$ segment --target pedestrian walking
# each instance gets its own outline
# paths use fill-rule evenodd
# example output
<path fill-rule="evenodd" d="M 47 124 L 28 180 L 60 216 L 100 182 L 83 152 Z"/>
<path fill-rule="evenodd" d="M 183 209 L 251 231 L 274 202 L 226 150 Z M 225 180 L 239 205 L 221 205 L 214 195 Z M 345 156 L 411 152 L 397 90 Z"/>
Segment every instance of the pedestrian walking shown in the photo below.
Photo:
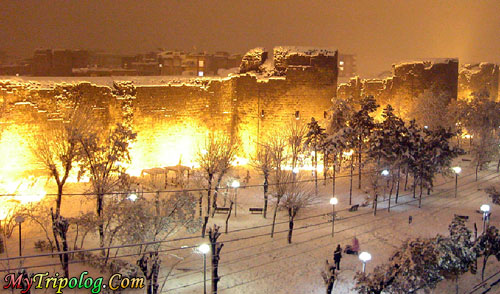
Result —
<path fill-rule="evenodd" d="M 338 244 L 336 250 L 334 252 L 334 259 L 335 265 L 337 270 L 340 270 L 340 263 L 342 256 L 342 249 L 340 245 L 341 244 Z"/>

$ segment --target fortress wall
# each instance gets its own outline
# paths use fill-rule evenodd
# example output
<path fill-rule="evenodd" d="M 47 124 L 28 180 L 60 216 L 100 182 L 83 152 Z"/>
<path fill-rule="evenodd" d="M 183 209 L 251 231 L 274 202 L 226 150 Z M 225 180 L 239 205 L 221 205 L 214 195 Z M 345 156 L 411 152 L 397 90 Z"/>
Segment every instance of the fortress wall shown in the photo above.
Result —
<path fill-rule="evenodd" d="M 412 109 L 416 104 L 417 98 L 425 92 L 430 92 L 447 100 L 446 102 L 457 99 L 458 77 L 458 60 L 454 59 L 446 59 L 435 61 L 422 61 L 397 64 L 393 65 L 393 76 L 385 79 L 374 79 L 362 80 L 358 78 L 351 79 L 349 83 L 343 84 L 339 86 L 338 97 L 345 98 L 351 97 L 355 100 L 367 95 L 373 95 L 381 106 L 381 110 L 388 104 L 392 105 L 397 113 L 405 117 Z"/>
<path fill-rule="evenodd" d="M 136 86 L 132 102 L 133 118 L 133 126 L 138 135 L 137 141 L 133 144 L 131 154 L 133 163 L 131 169 L 134 174 L 138 174 L 142 169 L 161 166 L 174 165 L 181 161 L 184 165 L 193 164 L 197 150 L 210 130 L 222 131 L 231 135 L 233 139 L 241 144 L 240 155 L 248 158 L 254 152 L 258 142 L 268 134 L 282 131 L 285 125 L 295 118 L 295 112 L 299 112 L 300 121 L 307 123 L 313 116 L 320 121 L 331 104 L 331 99 L 336 93 L 336 77 L 330 72 L 308 66 L 287 69 L 286 75 L 282 77 L 259 78 L 251 74 L 244 74 L 225 79 L 204 80 L 197 84 L 173 84 L 150 86 Z M 37 130 L 37 123 L 42 119 L 59 119 L 61 109 L 69 99 L 77 99 L 91 105 L 104 123 L 111 125 L 122 120 L 123 114 L 121 97 L 114 88 L 87 83 L 69 84 L 57 84 L 47 88 L 42 88 L 30 83 L 12 83 L 0 81 L 0 102 L 2 107 L 0 145 L 0 151 L 17 145 L 17 153 L 26 155 L 31 152 L 28 147 L 30 135 Z M 33 159 L 4 159 L 20 170 L 34 168 L 25 166 Z"/>
<path fill-rule="evenodd" d="M 458 81 L 458 98 L 461 99 L 466 100 L 470 99 L 472 93 L 487 92 L 492 100 L 498 100 L 499 80 L 499 69 L 498 65 L 490 63 L 482 63 L 478 64 L 465 64 L 460 70 Z"/>

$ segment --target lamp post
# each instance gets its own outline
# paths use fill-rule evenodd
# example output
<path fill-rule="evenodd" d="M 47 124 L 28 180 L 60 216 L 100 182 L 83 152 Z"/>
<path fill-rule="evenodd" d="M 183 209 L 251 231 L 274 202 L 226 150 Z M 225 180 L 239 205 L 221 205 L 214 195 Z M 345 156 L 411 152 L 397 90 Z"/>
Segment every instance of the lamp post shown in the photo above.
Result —
<path fill-rule="evenodd" d="M 332 233 L 331 231 L 332 237 L 334 236 L 334 232 L 335 216 L 335 207 L 338 203 L 338 199 L 336 197 L 332 197 L 330 200 L 330 204 L 332 205 Z"/>
<path fill-rule="evenodd" d="M 455 175 L 455 198 L 457 198 L 458 188 L 458 176 L 461 171 L 462 171 L 461 167 L 457 166 L 455 167 L 453 167 L 452 170 L 454 171 Z"/>
<path fill-rule="evenodd" d="M 385 201 L 387 187 L 389 183 L 388 177 L 389 175 L 389 170 L 385 169 L 381 172 L 381 174 L 386 180 L 386 182 L 384 186 L 384 194 L 383 196 Z M 389 212 L 390 210 L 390 199 L 389 197 L 388 210 Z"/>
<path fill-rule="evenodd" d="M 15 219 L 16 223 L 18 223 L 19 227 L 19 256 L 22 256 L 22 225 L 21 225 L 24 220 L 25 220 L 24 217 L 20 216 L 17 216 Z"/>
<path fill-rule="evenodd" d="M 349 152 L 345 152 L 342 154 L 346 157 L 350 158 L 350 179 L 349 198 L 349 205 L 353 204 L 352 203 L 352 193 L 353 175 L 353 165 L 354 159 L 353 152 L 355 152 L 351 149 Z M 334 167 L 335 169 L 335 166 Z"/>
<path fill-rule="evenodd" d="M 480 207 L 480 211 L 483 212 L 483 232 L 484 234 L 486 230 L 486 226 L 488 219 L 489 212 L 490 210 L 490 206 L 486 204 L 484 204 Z"/>
<path fill-rule="evenodd" d="M 210 253 L 210 246 L 207 244 L 202 244 L 198 247 L 198 251 L 203 254 L 204 268 L 204 294 L 206 294 L 207 293 L 206 288 L 206 255 L 209 251 Z"/>
<path fill-rule="evenodd" d="M 235 180 L 231 183 L 231 187 L 235 189 L 235 217 L 237 216 L 237 191 L 240 186 L 240 185 L 239 181 Z"/>
<path fill-rule="evenodd" d="M 359 256 L 359 258 L 362 262 L 363 264 L 363 268 L 362 269 L 364 274 L 366 270 L 366 263 L 371 260 L 371 254 L 367 252 L 361 252 Z"/>

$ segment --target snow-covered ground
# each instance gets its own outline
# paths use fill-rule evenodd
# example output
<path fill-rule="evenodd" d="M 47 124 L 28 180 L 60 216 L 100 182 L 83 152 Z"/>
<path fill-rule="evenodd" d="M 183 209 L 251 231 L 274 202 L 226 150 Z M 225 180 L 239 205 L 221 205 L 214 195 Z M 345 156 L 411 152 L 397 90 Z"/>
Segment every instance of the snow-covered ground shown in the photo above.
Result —
<path fill-rule="evenodd" d="M 343 247 L 355 236 L 360 240 L 361 250 L 371 252 L 373 259 L 367 264 L 367 271 L 372 270 L 375 265 L 386 262 L 395 248 L 408 238 L 434 236 L 438 233 L 445 234 L 454 214 L 466 215 L 470 217 L 467 223 L 471 229 L 476 222 L 480 231 L 482 226 L 481 215 L 476 212 L 482 203 L 492 204 L 483 189 L 499 182 L 500 175 L 493 168 L 480 172 L 477 183 L 472 169 L 465 168 L 459 178 L 459 197 L 454 197 L 454 178 L 439 178 L 434 190 L 429 197 L 424 191 L 422 208 L 418 209 L 418 201 L 412 198 L 412 191 L 403 191 L 397 205 L 392 198 L 391 212 L 387 211 L 387 199 L 379 204 L 378 216 L 374 216 L 371 207 L 360 207 L 357 212 L 348 212 L 349 178 L 344 175 L 337 180 L 336 194 L 339 199 L 337 210 L 338 218 L 335 222 L 335 236 L 331 238 L 331 223 L 328 214 L 332 210 L 329 201 L 331 194 L 331 180 L 324 185 L 320 180 L 320 202 L 300 212 L 295 226 L 292 245 L 286 243 L 287 216 L 284 211 L 279 211 L 275 237 L 270 239 L 272 213 L 265 219 L 259 214 L 249 214 L 248 207 L 262 207 L 262 188 L 239 188 L 237 216 L 232 215 L 229 224 L 229 234 L 224 234 L 218 239 L 224 243 L 221 255 L 219 272 L 220 278 L 219 293 L 326 293 L 320 273 L 326 259 L 332 260 L 334 249 L 338 243 Z M 191 239 L 167 243 L 162 254 L 164 258 L 160 278 L 161 286 L 170 263 L 180 257 L 184 259 L 171 274 L 162 290 L 166 293 L 203 293 L 203 257 L 191 247 L 209 241 L 196 237 Z M 354 273 L 361 270 L 361 263 L 356 256 L 344 255 L 339 276 L 334 288 L 334 293 L 356 293 L 352 290 Z M 41 234 L 27 228 L 23 229 L 24 255 L 40 253 L 31 248 L 35 240 L 42 239 Z M 468 293 L 480 280 L 480 275 L 465 274 L 459 281 L 460 293 Z M 445 281 L 440 283 L 433 293 L 455 293 L 454 282 Z M 98 276 L 100 271 L 81 264 L 71 264 L 71 275 L 75 276 L 85 269 Z M 72 198 L 62 209 L 63 214 L 83 210 L 76 199 Z M 58 259 L 47 257 L 25 261 L 26 266 L 41 264 L 58 264 Z M 366 194 L 356 188 L 358 179 L 354 178 L 353 205 L 365 200 Z M 498 227 L 500 222 L 500 207 L 492 205 L 491 224 Z M 486 277 L 499 270 L 500 264 L 492 256 L 488 263 Z M 15 232 L 9 241 L 9 256 L 17 256 L 17 235 Z M 217 224 L 224 230 L 226 214 L 218 214 L 208 225 Z M 253 173 L 249 184 L 261 184 L 261 179 Z M 207 287 L 210 287 L 210 260 L 208 259 Z M 60 270 L 60 266 L 49 266 L 37 270 Z M 500 293 L 499 285 L 488 293 Z M 97 246 L 95 240 L 86 247 Z M 408 217 L 413 216 L 413 222 L 409 224 Z"/>

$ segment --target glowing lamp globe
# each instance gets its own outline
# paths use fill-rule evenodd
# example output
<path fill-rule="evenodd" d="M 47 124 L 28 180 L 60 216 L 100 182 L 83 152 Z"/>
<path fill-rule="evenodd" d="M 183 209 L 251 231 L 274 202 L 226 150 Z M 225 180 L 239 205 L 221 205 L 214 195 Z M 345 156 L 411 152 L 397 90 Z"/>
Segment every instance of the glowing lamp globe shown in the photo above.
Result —
<path fill-rule="evenodd" d="M 461 173 L 462 170 L 461 167 L 457 166 L 452 168 L 455 173 L 457 174 Z"/>
<path fill-rule="evenodd" d="M 338 203 L 338 199 L 335 197 L 334 197 L 330 199 L 330 204 L 333 205 L 337 205 Z"/>
<path fill-rule="evenodd" d="M 137 200 L 138 196 L 134 193 L 130 194 L 127 198 L 128 200 L 133 201 L 133 202 Z"/>
<path fill-rule="evenodd" d="M 234 188 L 239 188 L 240 186 L 240 185 L 239 181 L 235 180 L 231 183 L 231 187 Z"/>
<path fill-rule="evenodd" d="M 389 175 L 389 171 L 388 170 L 384 170 L 380 173 L 384 176 L 388 176 Z"/>
<path fill-rule="evenodd" d="M 480 208 L 480 210 L 484 213 L 486 213 L 490 211 L 490 206 L 486 204 L 483 204 Z"/>
<path fill-rule="evenodd" d="M 210 250 L 210 246 L 207 244 L 202 244 L 198 247 L 198 251 L 203 254 L 207 254 Z"/>
<path fill-rule="evenodd" d="M 370 253 L 366 252 L 361 252 L 359 256 L 359 258 L 362 262 L 366 262 L 371 260 L 371 258 L 372 258 Z"/>

